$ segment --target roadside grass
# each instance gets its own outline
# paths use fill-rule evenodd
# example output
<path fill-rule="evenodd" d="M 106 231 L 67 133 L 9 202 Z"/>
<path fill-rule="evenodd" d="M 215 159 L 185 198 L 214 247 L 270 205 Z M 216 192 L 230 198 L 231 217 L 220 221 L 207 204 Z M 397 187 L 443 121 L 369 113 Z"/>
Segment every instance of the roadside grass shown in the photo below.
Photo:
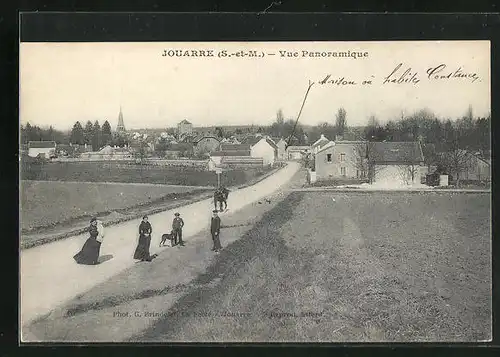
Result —
<path fill-rule="evenodd" d="M 183 167 L 163 167 L 151 165 L 141 165 L 110 162 L 70 162 L 66 163 L 56 162 L 51 162 L 42 164 L 23 166 L 21 176 L 23 180 L 73 181 L 94 182 L 150 183 L 155 184 L 197 186 L 217 186 L 217 176 L 214 172 L 206 171 L 197 168 Z M 271 169 L 267 168 L 260 168 L 237 169 L 225 171 L 221 174 L 221 182 L 227 186 L 238 186 L 263 175 Z"/>
<path fill-rule="evenodd" d="M 449 342 L 485 340 L 491 338 L 491 265 L 489 195 L 387 195 L 378 193 L 371 196 L 348 193 L 335 194 L 336 202 L 323 193 L 304 193 L 294 192 L 272 210 L 246 234 L 223 251 L 207 272 L 198 278 L 199 283 L 220 279 L 216 287 L 195 289 L 179 300 L 169 312 L 169 317 L 159 321 L 134 340 L 218 342 L 226 341 L 269 342 Z"/>
<path fill-rule="evenodd" d="M 152 263 L 136 264 L 111 279 L 96 286 L 46 315 L 39 318 L 29 325 L 23 328 L 23 332 L 30 331 L 37 338 L 44 341 L 72 341 L 77 342 L 94 341 L 98 342 L 122 341 L 142 331 L 159 317 L 146 316 L 145 313 L 155 313 L 175 316 L 177 312 L 169 310 L 176 300 L 194 290 L 204 291 L 208 288 L 217 287 L 221 279 L 220 275 L 211 280 L 204 272 L 219 256 L 210 251 L 212 243 L 209 232 L 205 230 L 194 236 L 185 238 L 187 246 L 180 248 L 165 248 Z M 270 202 L 253 203 L 237 211 L 229 210 L 229 214 L 222 214 L 222 233 L 221 241 L 226 250 L 258 221 L 264 213 L 272 209 L 285 197 L 281 191 L 267 196 Z M 113 316 L 116 311 L 129 312 L 132 317 L 122 319 Z M 139 312 L 143 317 L 135 317 L 135 312 Z M 151 246 L 158 244 L 157 236 Z M 204 278 L 196 279 L 202 273 Z M 198 221 L 187 224 L 199 224 Z"/>
<path fill-rule="evenodd" d="M 140 185 L 122 185 L 98 183 L 27 181 L 21 181 L 20 189 L 21 193 L 20 202 L 20 224 L 22 232 L 29 232 L 37 229 L 55 226 L 73 220 L 87 217 L 103 215 L 115 211 L 119 213 L 124 210 L 132 208 L 137 208 L 167 201 L 173 201 L 187 198 L 209 190 L 195 189 L 188 187 L 168 187 Z"/>

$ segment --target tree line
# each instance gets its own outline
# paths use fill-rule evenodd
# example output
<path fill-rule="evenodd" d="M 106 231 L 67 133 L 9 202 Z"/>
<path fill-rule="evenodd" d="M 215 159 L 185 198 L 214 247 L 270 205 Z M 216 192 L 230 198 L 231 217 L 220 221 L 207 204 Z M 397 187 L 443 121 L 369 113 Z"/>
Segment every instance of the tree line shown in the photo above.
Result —
<path fill-rule="evenodd" d="M 25 125 L 20 125 L 20 138 L 21 144 L 26 144 L 30 141 L 54 141 L 60 144 L 69 144 L 69 134 L 65 132 L 55 129 L 51 126 L 48 128 L 42 128 L 38 126 L 28 123 Z"/>
<path fill-rule="evenodd" d="M 408 116 L 403 115 L 397 120 L 390 120 L 385 125 L 381 125 L 375 117 L 371 116 L 365 129 L 365 139 L 372 141 L 419 141 L 423 146 L 432 147 L 437 152 L 446 152 L 458 149 L 466 150 L 472 152 L 483 152 L 491 150 L 490 143 L 491 121 L 490 115 L 483 117 L 474 117 L 473 112 L 470 106 L 465 115 L 454 120 L 438 118 L 434 113 L 427 109 L 422 109 Z"/>
<path fill-rule="evenodd" d="M 112 132 L 110 124 L 107 120 L 101 126 L 98 120 L 93 123 L 88 120 L 84 128 L 78 120 L 73 126 L 70 132 L 66 132 L 57 130 L 52 127 L 44 128 L 28 123 L 24 126 L 20 127 L 21 144 L 26 144 L 30 141 L 54 141 L 58 144 L 66 144 L 90 145 L 93 151 L 97 151 L 104 146 L 109 145 L 122 147 L 128 144 L 128 139 L 124 136 Z"/>
<path fill-rule="evenodd" d="M 421 143 L 423 147 L 436 152 L 446 152 L 461 149 L 469 151 L 482 152 L 491 150 L 490 143 L 491 117 L 474 117 L 472 107 L 469 106 L 464 116 L 453 120 L 449 118 L 445 119 L 439 118 L 431 111 L 427 109 L 421 109 L 410 115 L 401 114 L 401 118 L 390 120 L 383 125 L 373 114 L 369 117 L 365 126 L 356 128 L 349 127 L 347 123 L 347 111 L 341 107 L 332 117 L 332 121 L 322 123 L 311 128 L 304 129 L 299 122 L 294 133 L 301 144 L 314 143 L 322 134 L 332 141 L 338 136 L 347 137 L 351 140 L 363 140 L 375 142 L 389 141 L 398 142 L 416 141 Z M 265 130 L 269 135 L 286 138 L 292 133 L 295 122 L 293 119 L 284 120 L 283 112 L 280 108 L 277 112 L 275 121 Z"/>

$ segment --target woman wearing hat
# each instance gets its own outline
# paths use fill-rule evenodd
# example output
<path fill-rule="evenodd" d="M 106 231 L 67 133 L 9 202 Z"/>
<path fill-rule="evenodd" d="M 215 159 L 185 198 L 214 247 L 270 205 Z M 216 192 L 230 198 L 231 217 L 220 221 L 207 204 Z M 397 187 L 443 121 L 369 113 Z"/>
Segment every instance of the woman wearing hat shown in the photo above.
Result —
<path fill-rule="evenodd" d="M 149 251 L 150 247 L 151 240 L 152 226 L 148 221 L 148 217 L 146 214 L 139 226 L 139 239 L 137 247 L 134 254 L 134 259 L 142 261 L 151 261 L 155 256 L 151 256 Z"/>
<path fill-rule="evenodd" d="M 98 264 L 98 259 L 103 236 L 104 236 L 103 228 L 99 229 L 103 225 L 94 216 L 90 222 L 89 232 L 90 236 L 86 241 L 83 246 L 80 252 L 79 252 L 73 257 L 78 264 L 91 265 Z"/>

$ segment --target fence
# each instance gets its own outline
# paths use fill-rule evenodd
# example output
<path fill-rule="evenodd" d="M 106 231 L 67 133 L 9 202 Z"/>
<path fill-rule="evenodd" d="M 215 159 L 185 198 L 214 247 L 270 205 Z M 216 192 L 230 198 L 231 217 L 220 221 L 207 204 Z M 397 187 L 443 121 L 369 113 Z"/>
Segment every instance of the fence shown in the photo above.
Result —
<path fill-rule="evenodd" d="M 263 158 L 246 157 L 242 156 L 243 157 L 224 157 L 221 161 L 220 166 L 224 168 L 256 168 L 263 167 L 264 163 Z"/>
<path fill-rule="evenodd" d="M 182 167 L 191 167 L 204 169 L 208 169 L 208 160 L 174 159 L 176 160 L 162 159 L 145 159 L 141 161 L 128 157 L 118 157 L 114 156 L 106 159 L 102 158 L 97 159 L 95 158 L 82 157 L 78 158 L 57 158 L 50 160 L 53 162 L 87 162 L 85 163 L 93 162 L 98 163 L 115 162 L 119 162 L 125 165 L 133 165 L 142 164 L 147 166 Z"/>

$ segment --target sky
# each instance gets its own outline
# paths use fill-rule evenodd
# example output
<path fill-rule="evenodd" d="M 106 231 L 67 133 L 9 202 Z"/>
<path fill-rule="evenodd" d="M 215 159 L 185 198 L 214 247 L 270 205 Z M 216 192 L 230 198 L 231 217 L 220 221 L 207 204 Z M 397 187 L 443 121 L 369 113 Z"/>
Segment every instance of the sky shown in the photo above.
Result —
<path fill-rule="evenodd" d="M 314 82 L 305 101 L 299 122 L 310 125 L 334 121 L 336 112 L 341 106 L 347 111 L 347 125 L 366 125 L 369 116 L 374 115 L 382 122 L 426 108 L 443 118 L 455 118 L 463 116 L 470 104 L 476 117 L 490 113 L 490 41 L 402 41 L 398 42 L 256 42 L 170 43 L 162 42 L 122 43 L 20 43 L 20 122 L 63 130 L 70 129 L 77 120 L 83 124 L 90 120 L 108 121 L 115 130 L 121 105 L 126 128 L 170 128 L 185 118 L 197 126 L 226 125 L 267 125 L 275 121 L 277 109 L 282 109 L 286 118 L 297 118 L 310 80 Z M 214 57 L 162 56 L 169 51 L 213 50 Z M 254 50 L 265 57 L 219 57 L 219 53 L 234 53 Z M 354 81 L 355 85 L 341 85 L 321 82 L 328 74 L 332 80 Z M 428 78 L 427 70 L 441 66 L 441 71 Z M 459 72 L 459 77 L 435 79 L 434 75 L 445 76 Z M 339 52 L 352 51 L 357 56 L 339 57 Z M 387 77 L 404 83 L 383 82 Z M 310 52 L 320 52 L 320 57 L 309 57 Z M 292 57 L 282 57 L 280 51 L 291 53 Z"/>

